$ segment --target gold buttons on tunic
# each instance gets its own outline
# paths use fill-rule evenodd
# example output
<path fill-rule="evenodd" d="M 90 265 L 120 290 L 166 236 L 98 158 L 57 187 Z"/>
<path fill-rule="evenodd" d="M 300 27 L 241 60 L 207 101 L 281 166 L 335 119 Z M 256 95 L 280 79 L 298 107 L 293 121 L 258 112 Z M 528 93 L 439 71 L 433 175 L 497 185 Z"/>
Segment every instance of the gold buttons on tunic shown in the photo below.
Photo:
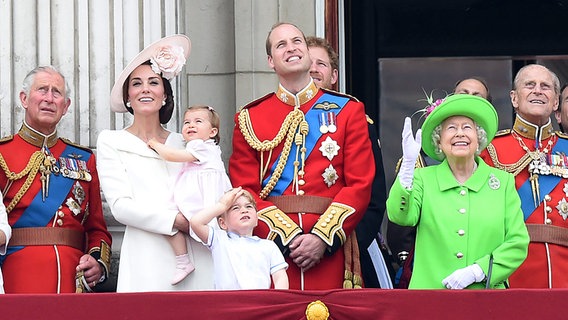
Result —
<path fill-rule="evenodd" d="M 548 217 L 545 221 L 545 224 L 549 225 L 552 224 L 552 220 L 549 218 Z"/>
<path fill-rule="evenodd" d="M 64 225 L 63 224 L 63 220 L 59 219 L 57 219 L 56 223 L 60 226 Z"/>
<path fill-rule="evenodd" d="M 298 182 L 299 185 L 301 186 L 305 185 L 305 181 L 302 179 L 301 178 Z"/>
<path fill-rule="evenodd" d="M 546 213 L 548 213 L 552 212 L 552 208 L 550 206 L 546 206 L 545 209 Z"/>
<path fill-rule="evenodd" d="M 552 200 L 550 195 L 548 193 L 544 198 L 547 202 Z"/>
<path fill-rule="evenodd" d="M 60 211 L 57 212 L 57 213 L 60 218 L 63 218 L 64 216 L 64 212 Z"/>
<path fill-rule="evenodd" d="M 305 191 L 303 190 L 299 190 L 298 193 L 298 195 L 304 195 L 305 193 Z"/>

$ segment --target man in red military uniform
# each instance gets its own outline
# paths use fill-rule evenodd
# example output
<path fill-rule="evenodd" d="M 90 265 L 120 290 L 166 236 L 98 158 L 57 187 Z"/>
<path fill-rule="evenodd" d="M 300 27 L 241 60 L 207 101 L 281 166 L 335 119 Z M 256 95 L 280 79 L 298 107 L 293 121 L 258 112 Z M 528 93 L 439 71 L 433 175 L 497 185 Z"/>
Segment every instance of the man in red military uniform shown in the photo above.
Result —
<path fill-rule="evenodd" d="M 274 26 L 268 36 L 266 46 L 269 65 L 275 70 L 280 82 L 278 90 L 245 106 L 235 117 L 236 124 L 233 137 L 233 152 L 230 159 L 229 171 L 233 186 L 241 186 L 255 194 L 258 208 L 259 224 L 255 231 L 258 236 L 274 240 L 286 256 L 289 264 L 288 274 L 291 289 L 328 289 L 357 286 L 361 281 L 348 272 L 359 261 L 352 261 L 353 250 L 357 250 L 356 241 L 346 241 L 363 215 L 369 202 L 374 172 L 374 161 L 368 133 L 364 105 L 353 98 L 336 92 L 319 89 L 314 85 L 309 73 L 311 62 L 304 34 L 296 26 L 286 23 L 281 23 Z"/>
<path fill-rule="evenodd" d="M 520 196 L 526 225 L 531 239 L 526 260 L 509 279 L 510 288 L 568 288 L 568 195 L 568 137 L 559 132 L 554 132 L 551 124 L 550 115 L 558 108 L 560 85 L 556 75 L 543 66 L 533 64 L 521 67 L 514 80 L 514 88 L 510 93 L 512 104 L 516 112 L 516 118 L 512 129 L 500 132 L 481 155 L 488 164 L 507 171 L 515 175 L 517 189 Z"/>
<path fill-rule="evenodd" d="M 16 135 L 0 140 L 0 187 L 4 195 L 4 203 L 7 209 L 9 222 L 13 230 L 6 255 L 2 263 L 5 293 L 64 293 L 90 291 L 99 283 L 104 281 L 109 270 L 111 237 L 107 230 L 103 215 L 98 178 L 94 155 L 90 149 L 76 145 L 57 136 L 56 126 L 70 105 L 69 92 L 65 79 L 55 68 L 49 66 L 35 68 L 25 77 L 20 97 L 25 113 L 24 123 Z"/>

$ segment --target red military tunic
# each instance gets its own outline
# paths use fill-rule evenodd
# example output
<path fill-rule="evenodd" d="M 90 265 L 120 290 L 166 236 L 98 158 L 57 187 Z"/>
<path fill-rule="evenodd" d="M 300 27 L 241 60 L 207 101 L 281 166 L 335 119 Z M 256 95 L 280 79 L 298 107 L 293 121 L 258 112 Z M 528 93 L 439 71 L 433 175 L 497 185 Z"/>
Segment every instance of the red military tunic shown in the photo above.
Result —
<path fill-rule="evenodd" d="M 524 216 L 531 240 L 528 250 L 528 255 L 525 261 L 509 279 L 510 288 L 564 288 L 568 287 L 568 225 L 568 202 L 568 157 L 568 136 L 558 132 L 554 132 L 550 122 L 542 127 L 537 127 L 527 122 L 517 115 L 513 129 L 499 132 L 487 149 L 481 155 L 487 164 L 503 169 L 514 174 L 517 190 L 521 199 Z M 533 159 L 538 159 L 541 163 L 535 163 Z"/>
<path fill-rule="evenodd" d="M 2 265 L 5 293 L 72 293 L 76 291 L 76 268 L 82 255 L 88 252 L 104 266 L 105 274 L 109 271 L 111 236 L 107 229 L 103 214 L 98 177 L 95 165 L 95 158 L 90 149 L 71 144 L 68 140 L 59 139 L 55 133 L 47 137 L 31 129 L 25 123 L 16 136 L 5 138 L 0 143 L 0 189 L 4 192 L 4 203 L 7 207 L 9 222 L 13 229 L 13 234 L 9 244 L 8 253 Z M 33 245 L 17 245 L 15 235 L 23 227 L 45 230 L 52 234 L 55 228 L 64 229 L 61 233 L 77 235 L 71 240 L 67 239 L 66 245 L 49 245 L 45 243 L 53 239 L 53 235 L 36 235 L 33 239 L 40 242 Z M 46 156 L 41 147 L 45 142 L 52 157 L 53 166 L 45 188 L 42 188 L 41 178 Z M 16 177 L 9 177 L 10 172 L 16 173 Z M 29 243 L 29 239 L 18 242 Z M 42 198 L 45 190 L 45 200 Z M 61 157 L 65 149 L 65 156 Z"/>
<path fill-rule="evenodd" d="M 242 186 L 256 196 L 259 218 L 259 224 L 254 233 L 260 237 L 273 239 L 287 256 L 289 244 L 296 235 L 310 232 L 321 238 L 328 246 L 326 253 L 318 265 L 303 273 L 288 256 L 289 267 L 287 271 L 291 289 L 330 289 L 343 287 L 345 267 L 344 251 L 340 249 L 363 215 L 369 202 L 372 182 L 374 175 L 374 161 L 369 139 L 364 106 L 361 102 L 336 92 L 319 90 L 312 83 L 295 96 L 280 87 L 277 93 L 272 93 L 247 105 L 235 117 L 236 124 L 233 136 L 233 151 L 229 164 L 230 178 L 234 186 Z M 290 119 L 296 103 L 309 124 L 309 132 L 304 140 L 291 141 L 290 152 L 286 148 L 286 137 L 294 120 Z M 273 196 L 292 196 L 287 205 L 277 201 L 278 207 L 272 202 Z M 284 172 L 280 176 L 281 166 L 275 165 L 288 155 Z M 339 97 L 345 102 L 343 106 L 329 102 Z M 267 146 L 261 153 L 250 144 Z M 317 118 L 319 122 L 309 121 L 308 111 Z M 291 212 L 291 208 L 300 208 L 308 212 Z M 291 179 L 290 184 L 277 185 L 286 179 Z M 303 162 L 302 147 L 308 148 Z M 274 140 L 273 145 L 269 146 L 267 141 Z M 331 111 L 339 111 L 333 116 Z"/>

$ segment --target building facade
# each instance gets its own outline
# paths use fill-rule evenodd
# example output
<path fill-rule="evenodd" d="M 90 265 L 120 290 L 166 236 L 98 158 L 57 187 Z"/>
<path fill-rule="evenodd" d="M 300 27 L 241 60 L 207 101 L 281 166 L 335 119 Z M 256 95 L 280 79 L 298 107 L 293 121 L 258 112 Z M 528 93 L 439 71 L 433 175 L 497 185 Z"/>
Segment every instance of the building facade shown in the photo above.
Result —
<path fill-rule="evenodd" d="M 277 78 L 268 66 L 265 50 L 265 39 L 272 25 L 280 21 L 296 23 L 307 35 L 323 35 L 317 24 L 323 21 L 324 0 L 71 0 L 0 0 L 0 136 L 12 135 L 19 130 L 24 116 L 19 97 L 23 79 L 28 72 L 39 65 L 53 65 L 62 71 L 70 86 L 71 106 L 58 127 L 59 135 L 95 149 L 98 133 L 104 129 L 122 129 L 131 122 L 131 114 L 116 114 L 110 111 L 110 92 L 116 78 L 132 58 L 146 46 L 164 36 L 179 33 L 189 36 L 192 43 L 191 53 L 185 68 L 173 83 L 177 109 L 167 127 L 173 131 L 179 131 L 185 107 L 195 104 L 213 105 L 221 116 L 221 145 L 226 163 L 231 152 L 231 139 L 234 115 L 239 107 L 274 90 L 277 85 Z M 113 271 L 117 270 L 123 227 L 114 220 L 106 206 L 105 214 L 113 239 Z M 111 280 L 106 289 L 112 292 L 114 284 Z"/>

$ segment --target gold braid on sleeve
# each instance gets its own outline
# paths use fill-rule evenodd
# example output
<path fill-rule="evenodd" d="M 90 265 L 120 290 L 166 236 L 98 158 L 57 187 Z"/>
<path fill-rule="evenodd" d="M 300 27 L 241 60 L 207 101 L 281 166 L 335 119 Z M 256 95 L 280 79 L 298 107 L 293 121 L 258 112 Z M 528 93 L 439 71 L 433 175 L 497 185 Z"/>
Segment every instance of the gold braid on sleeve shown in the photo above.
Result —
<path fill-rule="evenodd" d="M 259 195 L 261 199 L 265 199 L 274 188 L 278 180 L 281 176 L 289 155 L 294 140 L 295 134 L 304 118 L 304 113 L 298 108 L 296 108 L 288 114 L 274 139 L 270 140 L 260 141 L 256 135 L 252 126 L 249 113 L 247 109 L 243 109 L 238 116 L 240 130 L 244 138 L 253 149 L 259 152 L 271 151 L 285 139 L 283 149 L 276 167 L 267 184 L 261 191 Z M 264 160 L 261 156 L 261 172 L 260 177 L 261 181 L 268 168 L 264 168 Z M 270 156 L 267 162 L 270 163 Z"/>
<path fill-rule="evenodd" d="M 35 151 L 32 155 L 27 165 L 21 172 L 17 173 L 10 171 L 6 162 L 2 155 L 0 153 L 0 166 L 3 170 L 8 180 L 5 190 L 2 191 L 6 194 L 12 182 L 18 180 L 27 175 L 27 177 L 24 183 L 20 189 L 13 198 L 9 205 L 6 208 L 7 213 L 10 213 L 12 209 L 13 209 L 30 187 L 36 175 L 39 170 L 40 166 L 43 162 L 45 157 L 44 153 L 40 151 Z"/>

